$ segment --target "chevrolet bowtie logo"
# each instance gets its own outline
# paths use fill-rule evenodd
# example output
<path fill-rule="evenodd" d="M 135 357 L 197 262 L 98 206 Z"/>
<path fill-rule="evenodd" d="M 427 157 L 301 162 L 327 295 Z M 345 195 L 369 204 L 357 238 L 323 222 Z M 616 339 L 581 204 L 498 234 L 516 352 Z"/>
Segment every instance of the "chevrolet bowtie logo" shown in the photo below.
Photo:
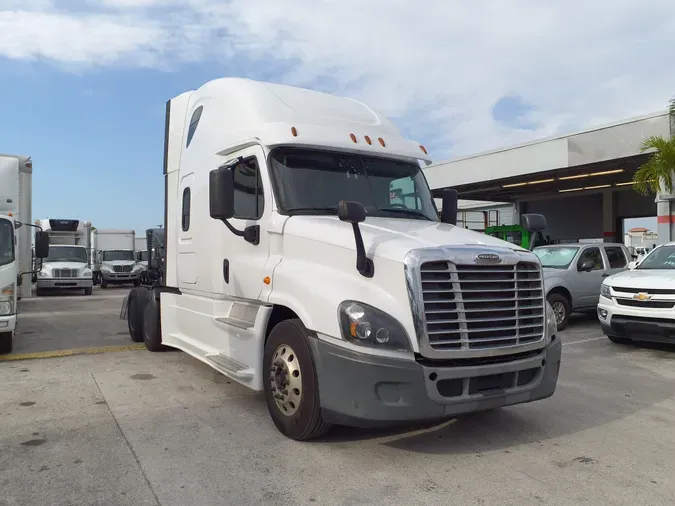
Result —
<path fill-rule="evenodd" d="M 633 299 L 641 301 L 645 301 L 651 299 L 652 296 L 650 294 L 642 292 L 638 293 L 633 296 Z"/>

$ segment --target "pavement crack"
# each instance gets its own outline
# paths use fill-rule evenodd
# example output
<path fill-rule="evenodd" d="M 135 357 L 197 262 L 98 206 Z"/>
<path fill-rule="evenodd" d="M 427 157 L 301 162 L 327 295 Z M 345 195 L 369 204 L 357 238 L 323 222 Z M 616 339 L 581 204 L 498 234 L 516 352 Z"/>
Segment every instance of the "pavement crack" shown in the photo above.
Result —
<path fill-rule="evenodd" d="M 110 414 L 119 432 L 133 456 L 133 457 L 139 468 L 143 477 L 153 496 L 157 505 L 162 506 L 157 494 L 148 477 L 144 469 L 136 452 L 130 443 L 120 425 L 110 406 L 104 396 L 96 378 L 93 372 L 90 372 L 90 374 Z"/>

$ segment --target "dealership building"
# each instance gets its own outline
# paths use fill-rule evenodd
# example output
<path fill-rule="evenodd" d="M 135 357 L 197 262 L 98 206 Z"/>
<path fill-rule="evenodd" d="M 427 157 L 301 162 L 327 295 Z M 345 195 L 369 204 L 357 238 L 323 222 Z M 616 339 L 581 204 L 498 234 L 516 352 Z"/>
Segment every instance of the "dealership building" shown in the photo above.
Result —
<path fill-rule="evenodd" d="M 657 217 L 659 242 L 675 241 L 675 195 L 643 196 L 634 191 L 631 183 L 634 173 L 649 157 L 650 152 L 642 153 L 639 147 L 646 138 L 656 136 L 667 138 L 675 133 L 675 125 L 671 125 L 667 110 L 568 135 L 554 137 L 434 164 L 423 170 L 435 197 L 440 198 L 444 188 L 455 188 L 459 194 L 458 224 L 477 230 L 484 230 L 487 226 L 517 223 L 522 213 L 540 213 L 546 216 L 548 227 L 544 234 L 556 241 L 570 241 L 596 239 L 608 242 L 624 242 L 623 221 L 630 218 Z"/>

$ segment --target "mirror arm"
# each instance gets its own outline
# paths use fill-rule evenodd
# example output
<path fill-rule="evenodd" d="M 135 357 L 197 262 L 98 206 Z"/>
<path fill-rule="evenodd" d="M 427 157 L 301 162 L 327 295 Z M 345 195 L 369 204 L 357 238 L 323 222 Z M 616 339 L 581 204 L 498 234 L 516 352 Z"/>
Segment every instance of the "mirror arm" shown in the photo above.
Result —
<path fill-rule="evenodd" d="M 356 257 L 356 268 L 361 275 L 368 278 L 372 278 L 374 274 L 374 264 L 372 260 L 366 256 L 365 248 L 360 228 L 358 223 L 352 223 L 353 230 L 355 238 L 357 259 Z"/>

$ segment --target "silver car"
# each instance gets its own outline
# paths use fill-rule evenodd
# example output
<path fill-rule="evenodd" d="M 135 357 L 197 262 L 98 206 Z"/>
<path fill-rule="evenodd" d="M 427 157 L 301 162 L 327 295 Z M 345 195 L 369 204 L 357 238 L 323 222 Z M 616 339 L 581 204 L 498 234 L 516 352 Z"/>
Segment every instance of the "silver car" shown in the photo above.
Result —
<path fill-rule="evenodd" d="M 558 330 L 563 330 L 567 326 L 571 312 L 596 311 L 602 282 L 608 276 L 626 270 L 633 258 L 625 245 L 618 243 L 596 243 L 584 244 L 567 244 L 540 246 L 533 249 L 533 253 L 538 256 L 543 266 L 544 284 L 548 300 L 554 311 Z"/>

